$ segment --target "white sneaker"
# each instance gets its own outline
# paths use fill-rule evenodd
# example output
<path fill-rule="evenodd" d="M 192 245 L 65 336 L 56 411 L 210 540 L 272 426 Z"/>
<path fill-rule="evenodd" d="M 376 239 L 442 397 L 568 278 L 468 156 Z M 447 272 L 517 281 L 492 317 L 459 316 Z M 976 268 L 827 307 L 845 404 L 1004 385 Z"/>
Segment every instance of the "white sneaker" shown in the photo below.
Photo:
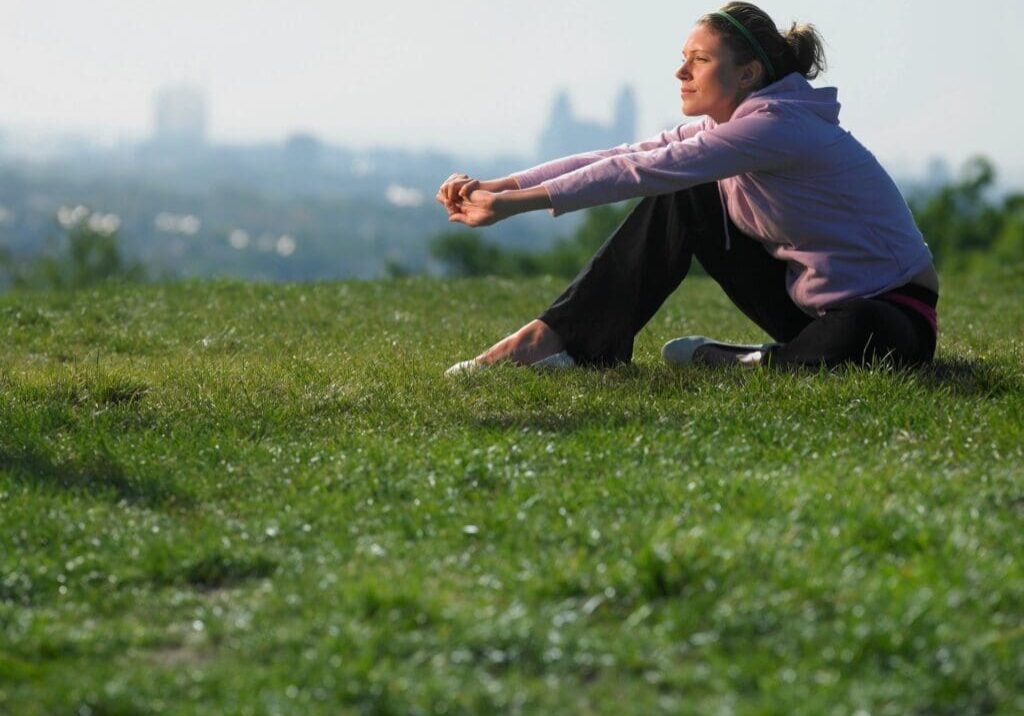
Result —
<path fill-rule="evenodd" d="M 566 351 L 562 351 L 530 364 L 530 367 L 535 369 L 548 370 L 562 369 L 572 367 L 576 365 L 575 361 Z"/>
<path fill-rule="evenodd" d="M 562 351 L 530 364 L 530 367 L 543 370 L 551 370 L 568 368 L 576 365 L 574 360 L 567 352 Z M 489 364 L 481 363 L 476 358 L 455 363 L 445 371 L 444 376 L 450 377 L 475 374 L 488 368 Z"/>
<path fill-rule="evenodd" d="M 738 363 L 744 365 L 759 365 L 766 351 L 778 344 L 732 344 L 721 342 L 702 336 L 688 336 L 669 341 L 662 347 L 662 357 L 669 364 L 679 366 L 698 364 L 725 365 Z M 698 356 L 697 349 L 704 349 Z"/>
<path fill-rule="evenodd" d="M 480 363 L 475 357 L 474 359 L 465 360 L 457 363 L 451 366 L 444 372 L 444 376 L 451 377 L 474 374 L 488 368 L 487 364 Z"/>

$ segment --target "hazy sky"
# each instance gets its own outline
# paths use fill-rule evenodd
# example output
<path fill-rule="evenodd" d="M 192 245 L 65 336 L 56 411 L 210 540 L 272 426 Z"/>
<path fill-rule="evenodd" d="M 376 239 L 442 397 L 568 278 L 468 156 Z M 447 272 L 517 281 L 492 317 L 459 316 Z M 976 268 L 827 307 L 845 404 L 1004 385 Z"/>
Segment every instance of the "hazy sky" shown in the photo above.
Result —
<path fill-rule="evenodd" d="M 682 121 L 675 72 L 680 49 L 695 18 L 719 5 L 689 0 L 590 1 L 576 0 L 348 2 L 344 0 L 78 0 L 61 2 L 0 0 L 0 127 L 79 129 L 109 137 L 140 138 L 150 132 L 153 94 L 159 85 L 186 81 L 205 89 L 210 103 L 210 131 L 215 140 L 277 139 L 294 130 L 312 131 L 329 141 L 363 147 L 374 145 L 429 147 L 458 152 L 532 152 L 557 88 L 568 87 L 578 115 L 603 121 L 610 118 L 613 98 L 624 82 L 635 85 L 640 106 L 640 137 Z M 761 4 L 781 26 L 794 20 L 814 22 L 825 36 L 831 69 L 815 83 L 839 86 L 842 123 L 888 164 L 914 166 L 937 153 L 957 162 L 974 153 L 985 153 L 1010 172 L 1024 174 L 1024 152 L 1014 127 L 1022 123 L 1024 72 L 1020 34 L 1024 19 L 1023 0 L 862 0 L 858 3 L 803 0 L 766 0 Z"/>

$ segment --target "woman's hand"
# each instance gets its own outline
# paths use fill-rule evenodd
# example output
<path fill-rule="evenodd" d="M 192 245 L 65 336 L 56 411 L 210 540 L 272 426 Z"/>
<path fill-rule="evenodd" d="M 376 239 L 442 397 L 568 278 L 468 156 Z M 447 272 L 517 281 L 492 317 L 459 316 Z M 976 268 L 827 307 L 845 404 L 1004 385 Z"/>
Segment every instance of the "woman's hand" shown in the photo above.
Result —
<path fill-rule="evenodd" d="M 445 206 L 450 215 L 456 209 L 460 190 L 467 184 L 474 181 L 467 174 L 461 173 L 454 173 L 447 179 L 442 184 L 437 193 L 436 198 L 438 202 Z"/>
<path fill-rule="evenodd" d="M 511 215 L 501 201 L 498 193 L 477 189 L 461 197 L 455 209 L 449 211 L 449 221 L 464 224 L 471 227 L 489 226 Z"/>
<path fill-rule="evenodd" d="M 458 202 L 449 211 L 449 221 L 461 223 L 472 227 L 487 226 L 520 213 L 553 208 L 551 197 L 544 186 L 536 186 L 523 190 L 509 190 L 494 192 L 484 189 L 476 189 L 463 198 L 460 194 Z M 462 194 L 471 185 L 467 184 L 463 189 Z"/>
<path fill-rule="evenodd" d="M 445 206 L 450 214 L 458 210 L 458 204 L 475 190 L 480 189 L 494 193 L 516 190 L 519 188 L 515 180 L 510 177 L 485 181 L 476 180 L 463 173 L 457 173 L 451 175 L 441 186 L 437 193 L 436 198 L 438 202 Z"/>

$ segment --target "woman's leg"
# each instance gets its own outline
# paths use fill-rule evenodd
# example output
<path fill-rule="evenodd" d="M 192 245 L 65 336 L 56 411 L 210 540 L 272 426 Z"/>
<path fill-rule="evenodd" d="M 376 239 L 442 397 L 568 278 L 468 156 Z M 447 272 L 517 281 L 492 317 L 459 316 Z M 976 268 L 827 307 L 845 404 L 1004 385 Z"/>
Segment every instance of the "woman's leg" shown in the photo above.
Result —
<path fill-rule="evenodd" d="M 769 364 L 778 367 L 825 366 L 829 368 L 848 363 L 865 365 L 877 360 L 888 360 L 896 365 L 909 366 L 929 362 L 934 356 L 936 345 L 936 333 L 925 318 L 913 309 L 878 298 L 853 300 L 826 312 L 824 316 L 813 321 L 792 341 L 768 351 L 766 359 Z M 938 296 L 921 288 L 931 295 L 928 301 L 934 309 Z"/>
<path fill-rule="evenodd" d="M 761 243 L 745 235 L 730 220 L 728 249 L 721 242 L 698 242 L 694 248 L 698 260 L 743 313 L 781 344 L 766 351 L 761 361 L 777 367 L 820 366 L 834 367 L 846 363 L 866 364 L 878 359 L 889 359 L 899 365 L 911 365 L 930 361 L 935 353 L 936 333 L 926 318 L 915 310 L 880 298 L 853 300 L 816 318 L 806 314 L 793 303 L 786 290 L 786 263 L 770 256 Z M 717 351 L 713 348 L 698 348 L 693 358 L 698 362 L 736 362 L 739 355 L 749 355 L 750 350 Z M 925 288 L 905 287 L 899 290 L 910 294 L 914 300 L 934 308 L 938 296 Z M 701 361 L 701 354 L 712 360 Z"/>
<path fill-rule="evenodd" d="M 643 199 L 590 260 L 560 297 L 538 318 L 496 344 L 476 359 L 480 363 L 491 363 L 506 360 L 527 365 L 565 349 L 580 365 L 608 365 L 629 361 L 632 353 L 633 338 L 685 276 L 693 253 L 691 244 L 705 235 L 721 236 L 721 209 L 716 184 L 707 184 L 678 192 Z"/>
<path fill-rule="evenodd" d="M 795 339 L 814 319 L 795 305 L 787 291 L 787 263 L 771 256 L 760 242 L 743 233 L 732 221 L 728 220 L 728 241 L 724 237 L 720 240 L 698 242 L 695 246 L 695 255 L 705 270 L 720 286 L 737 308 L 777 342 L 784 343 Z"/>
<path fill-rule="evenodd" d="M 567 352 L 580 364 L 604 366 L 630 362 L 635 336 L 686 276 L 696 247 L 702 244 L 724 241 L 722 211 L 717 186 L 712 183 L 673 193 L 644 198 L 633 210 L 566 289 L 538 319 L 560 337 Z"/>
<path fill-rule="evenodd" d="M 478 363 L 486 365 L 505 360 L 522 365 L 529 365 L 563 350 L 564 345 L 559 335 L 540 320 L 536 319 L 520 328 L 517 332 L 506 337 L 494 345 L 475 359 Z"/>

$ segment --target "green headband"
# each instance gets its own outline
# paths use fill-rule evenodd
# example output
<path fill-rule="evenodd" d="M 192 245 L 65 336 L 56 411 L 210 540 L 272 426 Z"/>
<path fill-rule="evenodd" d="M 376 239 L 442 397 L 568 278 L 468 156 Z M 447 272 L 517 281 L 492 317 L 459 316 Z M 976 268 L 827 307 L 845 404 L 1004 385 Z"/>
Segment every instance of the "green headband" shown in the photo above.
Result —
<path fill-rule="evenodd" d="M 762 47 L 751 32 L 742 24 L 728 13 L 721 11 L 715 11 L 713 15 L 720 16 L 729 21 L 748 41 L 755 51 L 759 58 L 763 63 L 770 79 L 775 81 L 775 71 L 773 66 L 767 55 Z"/>

